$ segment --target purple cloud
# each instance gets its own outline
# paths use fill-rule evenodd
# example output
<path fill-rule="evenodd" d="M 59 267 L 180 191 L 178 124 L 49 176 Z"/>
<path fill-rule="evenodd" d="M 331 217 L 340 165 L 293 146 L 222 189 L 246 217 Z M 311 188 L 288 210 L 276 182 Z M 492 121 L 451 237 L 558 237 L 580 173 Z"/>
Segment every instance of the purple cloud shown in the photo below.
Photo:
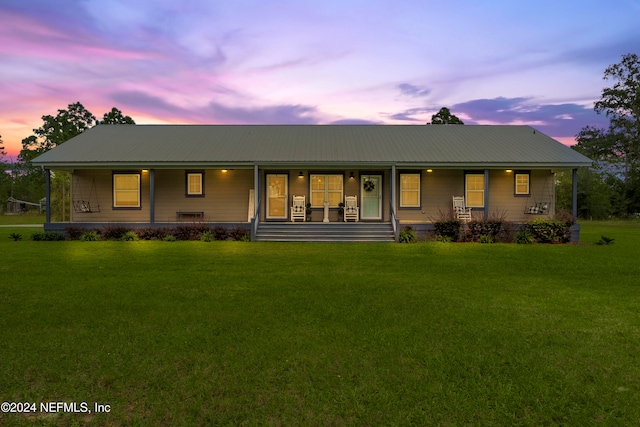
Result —
<path fill-rule="evenodd" d="M 470 124 L 531 124 L 550 136 L 565 138 L 575 136 L 584 126 L 591 125 L 599 127 L 604 127 L 608 126 L 607 118 L 594 112 L 592 107 L 586 107 L 582 105 L 570 103 L 558 104 L 536 104 L 533 99 L 524 97 L 516 98 L 499 97 L 492 99 L 477 99 L 453 105 L 450 110 L 457 112 L 469 118 L 465 123 Z"/>
<path fill-rule="evenodd" d="M 418 86 L 407 83 L 402 83 L 397 86 L 400 91 L 401 95 L 413 97 L 423 97 L 428 95 L 431 93 L 431 89 L 426 88 L 422 88 Z"/>

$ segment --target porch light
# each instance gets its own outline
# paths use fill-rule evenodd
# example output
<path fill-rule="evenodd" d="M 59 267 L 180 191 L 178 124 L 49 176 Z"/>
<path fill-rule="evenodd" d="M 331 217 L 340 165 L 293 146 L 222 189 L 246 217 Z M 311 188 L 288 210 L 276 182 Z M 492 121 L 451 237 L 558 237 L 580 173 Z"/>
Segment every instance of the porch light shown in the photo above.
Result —
<path fill-rule="evenodd" d="M 510 169 L 508 169 L 504 172 L 509 173 L 514 172 Z"/>
<path fill-rule="evenodd" d="M 350 179 L 354 179 L 354 175 L 353 170 L 350 174 L 349 180 Z"/>
<path fill-rule="evenodd" d="M 304 178 L 304 175 L 302 171 L 300 171 L 298 177 L 299 178 Z"/>
<path fill-rule="evenodd" d="M 147 173 L 148 171 L 148 169 L 142 169 L 143 174 L 144 173 Z"/>
<path fill-rule="evenodd" d="M 222 173 L 226 173 L 229 171 L 226 169 L 222 169 L 222 171 L 221 169 Z"/>
<path fill-rule="evenodd" d="M 431 169 L 427 169 L 426 171 L 427 173 L 431 173 L 434 171 Z"/>

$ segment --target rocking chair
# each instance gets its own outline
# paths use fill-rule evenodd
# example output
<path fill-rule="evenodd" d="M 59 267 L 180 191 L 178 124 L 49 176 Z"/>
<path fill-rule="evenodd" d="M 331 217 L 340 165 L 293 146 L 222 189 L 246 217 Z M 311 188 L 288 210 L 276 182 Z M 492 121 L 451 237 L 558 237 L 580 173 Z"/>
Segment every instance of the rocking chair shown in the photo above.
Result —
<path fill-rule="evenodd" d="M 453 196 L 453 209 L 457 219 L 462 220 L 460 221 L 466 222 L 471 220 L 471 207 L 466 207 L 464 197 L 457 196 Z"/>
<path fill-rule="evenodd" d="M 353 220 L 357 223 L 359 220 L 359 211 L 357 203 L 357 196 L 345 196 L 344 217 L 344 221 Z"/>
<path fill-rule="evenodd" d="M 293 203 L 291 207 L 291 220 L 293 223 L 297 219 L 302 220 L 304 223 L 306 220 L 306 209 L 305 196 L 297 196 L 293 195 Z"/>

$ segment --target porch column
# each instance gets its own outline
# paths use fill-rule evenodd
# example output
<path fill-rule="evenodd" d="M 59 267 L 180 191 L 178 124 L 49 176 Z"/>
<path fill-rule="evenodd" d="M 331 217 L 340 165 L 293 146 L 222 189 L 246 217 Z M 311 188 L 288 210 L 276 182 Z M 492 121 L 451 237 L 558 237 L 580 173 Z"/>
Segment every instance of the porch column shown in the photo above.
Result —
<path fill-rule="evenodd" d="M 489 170 L 485 168 L 484 173 L 484 187 L 485 185 L 484 194 L 484 219 L 487 219 L 489 215 Z"/>
<path fill-rule="evenodd" d="M 572 214 L 574 221 L 577 219 L 578 212 L 577 199 L 577 169 L 573 169 L 572 172 Z"/>
<path fill-rule="evenodd" d="M 254 218 L 257 218 L 259 210 L 260 195 L 259 186 L 259 168 L 257 164 L 255 164 L 254 167 L 254 214 L 253 212 Z"/>
<path fill-rule="evenodd" d="M 46 221 L 47 225 L 51 220 L 51 194 L 50 190 L 51 186 L 50 169 L 44 169 L 45 175 L 45 197 Z"/>
<path fill-rule="evenodd" d="M 390 184 L 390 200 L 392 212 L 390 212 L 390 214 L 392 213 L 395 217 L 396 201 L 396 166 L 392 165 L 391 171 Z"/>
<path fill-rule="evenodd" d="M 150 224 L 154 224 L 155 220 L 155 172 L 154 168 L 149 170 L 150 190 L 150 201 L 149 199 L 150 207 Z"/>

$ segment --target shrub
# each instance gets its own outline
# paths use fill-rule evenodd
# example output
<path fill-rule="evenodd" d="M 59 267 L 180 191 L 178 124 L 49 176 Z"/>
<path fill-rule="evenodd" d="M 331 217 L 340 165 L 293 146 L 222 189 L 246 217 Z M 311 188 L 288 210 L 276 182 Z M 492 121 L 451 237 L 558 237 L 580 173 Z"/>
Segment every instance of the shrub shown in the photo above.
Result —
<path fill-rule="evenodd" d="M 613 242 L 615 239 L 604 236 L 601 236 L 601 239 L 596 242 L 596 245 L 608 245 L 613 244 Z"/>
<path fill-rule="evenodd" d="M 47 231 L 43 232 L 32 233 L 31 240 L 36 241 L 60 241 L 65 240 L 65 236 L 63 233 L 55 231 Z"/>
<path fill-rule="evenodd" d="M 481 235 L 478 240 L 480 244 L 481 243 L 493 243 L 495 242 L 494 237 L 493 237 L 490 235 Z"/>
<path fill-rule="evenodd" d="M 140 239 L 145 240 L 161 240 L 168 234 L 168 230 L 165 228 L 141 228 L 135 230 L 136 234 L 138 235 Z"/>
<path fill-rule="evenodd" d="M 416 234 L 414 230 L 409 226 L 405 226 L 399 233 L 399 242 L 402 243 L 411 243 L 416 241 Z"/>
<path fill-rule="evenodd" d="M 520 231 L 515 234 L 514 241 L 517 244 L 531 244 L 535 242 L 535 241 L 532 235 L 526 231 Z"/>
<path fill-rule="evenodd" d="M 81 241 L 97 241 L 101 240 L 101 236 L 98 231 L 93 230 L 91 231 L 87 231 L 82 234 L 80 238 Z"/>
<path fill-rule="evenodd" d="M 199 240 L 201 235 L 205 231 L 209 231 L 208 225 L 200 223 L 191 223 L 193 224 L 183 225 L 177 226 L 173 231 L 176 239 L 181 240 Z"/>
<path fill-rule="evenodd" d="M 462 222 L 457 219 L 442 219 L 434 222 L 434 226 L 436 237 L 437 239 L 446 237 L 451 241 L 458 241 L 460 237 Z"/>
<path fill-rule="evenodd" d="M 227 230 L 225 227 L 217 226 L 213 228 L 212 232 L 215 240 L 226 240 L 228 236 Z"/>
<path fill-rule="evenodd" d="M 565 243 L 570 241 L 570 224 L 556 219 L 537 219 L 526 224 L 526 231 L 530 233 L 537 242 L 544 243 Z"/>
<path fill-rule="evenodd" d="M 228 233 L 229 237 L 233 240 L 240 241 L 250 241 L 250 232 L 246 228 L 239 226 L 231 229 Z"/>
<path fill-rule="evenodd" d="M 163 241 L 170 242 L 174 242 L 178 240 L 174 235 L 169 234 L 162 238 Z"/>
<path fill-rule="evenodd" d="M 126 233 L 132 230 L 126 227 L 118 226 L 109 226 L 103 228 L 100 232 L 102 239 L 109 240 L 121 240 L 125 233 Z"/>
<path fill-rule="evenodd" d="M 467 223 L 467 239 L 473 241 L 479 241 L 483 236 L 491 238 L 492 242 L 498 240 L 503 227 L 503 219 L 494 219 L 490 218 L 488 219 L 484 219 L 472 220 Z"/>
<path fill-rule="evenodd" d="M 81 227 L 76 227 L 70 226 L 65 228 L 65 233 L 68 239 L 71 240 L 76 240 L 80 239 L 81 235 L 86 231 L 86 229 Z"/>
<path fill-rule="evenodd" d="M 213 232 L 209 231 L 205 231 L 201 234 L 200 239 L 200 241 L 206 242 L 210 242 L 216 239 L 214 235 Z"/>
<path fill-rule="evenodd" d="M 9 238 L 13 239 L 14 241 L 18 241 L 22 239 L 22 235 L 18 233 L 11 233 L 9 236 Z"/>
<path fill-rule="evenodd" d="M 121 238 L 122 241 L 135 241 L 139 240 L 139 238 L 138 234 L 134 231 L 128 231 L 124 233 Z"/>

